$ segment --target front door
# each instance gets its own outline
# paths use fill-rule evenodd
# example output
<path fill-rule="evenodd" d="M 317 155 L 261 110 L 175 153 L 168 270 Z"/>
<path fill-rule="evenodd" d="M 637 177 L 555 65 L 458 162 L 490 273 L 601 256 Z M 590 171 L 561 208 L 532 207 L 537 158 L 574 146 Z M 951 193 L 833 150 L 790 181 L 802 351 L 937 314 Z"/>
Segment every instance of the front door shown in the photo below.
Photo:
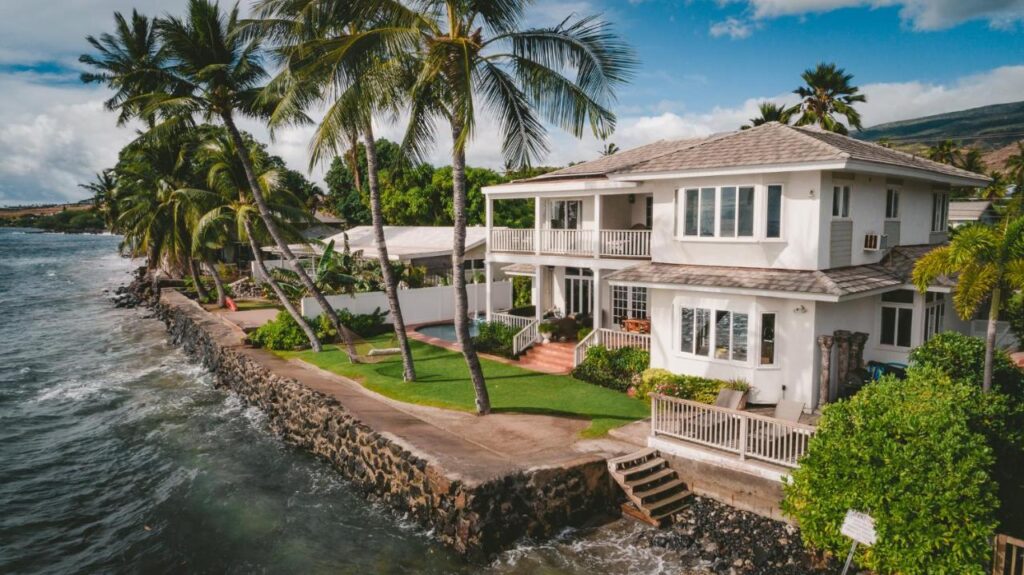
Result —
<path fill-rule="evenodd" d="M 592 296 L 593 272 L 587 269 L 575 268 L 566 268 L 565 279 L 565 314 L 573 316 L 584 315 L 592 315 Z"/>
<path fill-rule="evenodd" d="M 552 210 L 551 214 L 550 225 L 551 229 L 562 229 L 575 230 L 580 228 L 582 217 L 582 200 L 554 200 L 551 205 Z"/>

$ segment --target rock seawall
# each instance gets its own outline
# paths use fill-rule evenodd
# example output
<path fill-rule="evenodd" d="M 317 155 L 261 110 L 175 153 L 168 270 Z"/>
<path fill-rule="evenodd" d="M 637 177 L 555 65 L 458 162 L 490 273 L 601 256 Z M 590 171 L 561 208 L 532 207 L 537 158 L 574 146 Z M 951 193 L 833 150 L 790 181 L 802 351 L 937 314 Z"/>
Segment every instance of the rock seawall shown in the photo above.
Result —
<path fill-rule="evenodd" d="M 611 512 L 619 498 L 602 461 L 592 461 L 566 466 L 519 471 L 486 482 L 474 483 L 461 480 L 420 455 L 358 420 L 337 400 L 305 386 L 297 380 L 275 374 L 258 361 L 219 341 L 204 324 L 210 321 L 207 313 L 191 302 L 165 299 L 153 305 L 157 316 L 165 323 L 174 343 L 181 346 L 188 356 L 213 371 L 217 384 L 238 394 L 244 401 L 266 413 L 273 430 L 285 440 L 328 460 L 337 470 L 369 498 L 385 503 L 432 530 L 441 542 L 467 557 L 481 559 L 507 548 L 524 537 L 543 539 L 567 527 L 579 525 Z"/>

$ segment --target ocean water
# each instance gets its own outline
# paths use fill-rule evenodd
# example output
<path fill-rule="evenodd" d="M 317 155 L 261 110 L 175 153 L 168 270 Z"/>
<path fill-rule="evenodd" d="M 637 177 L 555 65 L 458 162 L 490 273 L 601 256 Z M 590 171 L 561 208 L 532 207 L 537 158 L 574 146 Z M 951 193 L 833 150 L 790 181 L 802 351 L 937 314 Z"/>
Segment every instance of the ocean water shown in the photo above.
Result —
<path fill-rule="evenodd" d="M 628 545 L 642 527 L 625 521 L 586 531 L 568 531 L 551 542 L 521 545 L 486 565 L 468 565 L 391 510 L 369 504 L 325 463 L 284 443 L 270 433 L 264 416 L 227 392 L 212 388 L 212 377 L 168 343 L 162 324 L 138 310 L 115 310 L 104 292 L 128 281 L 133 262 L 117 256 L 117 236 L 41 234 L 0 228 L 0 573 L 594 573 L 678 573 L 686 566 L 669 552 Z"/>

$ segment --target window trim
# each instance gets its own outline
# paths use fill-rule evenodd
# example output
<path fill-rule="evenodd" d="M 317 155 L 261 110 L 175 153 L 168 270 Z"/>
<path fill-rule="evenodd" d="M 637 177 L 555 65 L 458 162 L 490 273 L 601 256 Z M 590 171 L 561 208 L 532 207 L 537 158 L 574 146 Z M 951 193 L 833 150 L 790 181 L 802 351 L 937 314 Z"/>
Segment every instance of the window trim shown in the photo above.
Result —
<path fill-rule="evenodd" d="M 676 241 L 685 242 L 750 243 L 775 242 L 783 242 L 785 235 L 784 228 L 785 216 L 785 183 L 760 184 L 752 183 L 724 183 L 720 185 L 707 185 L 683 186 L 675 189 L 675 201 L 673 217 L 673 236 Z M 739 224 L 739 212 L 738 208 L 739 190 L 743 188 L 750 188 L 754 191 L 752 233 L 748 236 L 721 236 L 722 188 L 735 188 L 737 201 L 735 220 L 735 226 L 738 232 Z M 780 204 L 780 237 L 767 237 L 767 190 L 769 185 L 782 187 L 782 200 Z M 713 236 L 701 236 L 700 223 L 701 209 L 703 204 L 701 191 L 709 188 L 715 189 L 713 195 L 715 204 L 713 230 Z M 693 190 L 697 191 L 696 225 L 696 235 L 687 233 L 687 192 Z"/>
<path fill-rule="evenodd" d="M 625 307 L 619 309 L 624 309 L 626 313 L 624 319 L 636 318 L 638 309 L 634 304 L 636 303 L 635 294 L 640 290 L 646 292 L 644 298 L 644 307 L 641 319 L 650 319 L 650 299 L 649 292 L 646 287 L 638 286 L 633 286 L 613 285 L 610 293 L 611 301 L 611 317 L 612 325 L 621 326 L 621 322 L 616 320 L 616 300 L 618 291 L 625 290 Z"/>
<path fill-rule="evenodd" d="M 900 214 L 901 206 L 900 201 L 902 193 L 902 189 L 901 186 L 895 185 L 886 185 L 885 212 L 885 221 L 900 221 Z M 892 194 L 895 199 L 895 206 L 894 215 L 890 215 L 890 205 L 891 201 L 890 194 Z"/>
<path fill-rule="evenodd" d="M 915 346 L 914 341 L 914 330 L 915 320 L 914 315 L 917 299 L 917 295 L 915 291 L 914 294 L 914 299 L 909 303 L 881 301 L 882 295 L 879 296 L 879 303 L 877 324 L 878 328 L 878 346 L 883 349 L 904 352 L 911 349 Z M 893 327 L 894 331 L 893 336 L 893 343 L 883 343 L 882 339 L 883 335 L 883 310 L 886 308 L 891 308 L 895 310 L 895 321 Z M 900 323 L 899 312 L 900 308 L 910 310 L 911 314 L 909 321 L 910 329 L 909 342 L 907 346 L 903 346 L 898 344 Z"/>
<path fill-rule="evenodd" d="M 852 186 L 845 184 L 837 185 L 833 183 L 831 219 L 841 221 L 852 220 L 850 214 L 852 211 L 850 198 L 852 195 Z M 836 197 L 836 191 L 841 191 L 841 202 L 837 206 Z M 836 210 L 839 206 L 845 208 L 845 215 L 842 210 Z M 840 213 L 837 216 L 837 211 Z"/>
<path fill-rule="evenodd" d="M 949 191 L 932 191 L 931 233 L 947 233 L 949 226 L 948 222 L 949 202 Z M 935 202 L 941 198 L 941 202 L 938 206 Z"/>
<path fill-rule="evenodd" d="M 757 363 L 756 367 L 762 369 L 769 369 L 778 368 L 780 364 L 778 357 L 778 349 L 779 319 L 780 313 L 776 310 L 760 310 L 758 314 L 757 349 Z M 772 363 L 762 363 L 764 338 L 763 334 L 764 326 L 764 318 L 769 315 L 773 316 L 775 322 L 772 356 Z"/>
<path fill-rule="evenodd" d="M 924 307 L 922 331 L 922 341 L 927 342 L 930 338 L 944 332 L 945 322 L 946 306 L 947 300 L 944 292 L 936 292 L 928 291 L 924 296 Z M 929 336 L 929 323 L 933 312 L 938 312 L 934 314 L 935 324 L 931 327 L 935 328 Z M 928 296 L 932 296 L 932 302 L 927 301 Z"/>
<path fill-rule="evenodd" d="M 754 345 L 751 345 L 751 317 L 756 317 L 756 313 L 751 313 L 750 309 L 738 310 L 728 306 L 720 308 L 674 303 L 673 336 L 673 354 L 678 358 L 701 361 L 726 365 L 749 367 L 758 367 L 752 363 Z M 747 316 L 746 342 L 746 360 L 731 360 L 734 352 L 733 342 L 734 332 L 733 326 L 735 313 Z M 729 329 L 729 359 L 721 359 L 716 357 L 716 342 L 718 335 L 716 315 L 721 312 L 730 313 Z M 697 323 L 696 319 L 699 311 L 708 311 L 708 352 L 706 356 L 696 353 L 697 340 L 696 335 Z M 686 308 L 693 312 L 693 324 L 692 351 L 682 351 L 682 335 L 681 314 Z M 760 341 L 758 338 L 758 358 L 760 352 L 759 347 Z M 768 368 L 777 366 L 762 366 Z"/>
<path fill-rule="evenodd" d="M 761 222 L 763 227 L 760 234 L 756 234 L 762 239 L 769 242 L 780 242 L 785 241 L 785 184 L 770 182 L 764 185 L 764 197 Z M 779 237 L 770 237 L 767 235 L 768 231 L 768 213 L 769 187 L 779 186 L 780 190 L 779 221 Z M 755 216 L 755 229 L 757 224 L 757 219 Z"/>

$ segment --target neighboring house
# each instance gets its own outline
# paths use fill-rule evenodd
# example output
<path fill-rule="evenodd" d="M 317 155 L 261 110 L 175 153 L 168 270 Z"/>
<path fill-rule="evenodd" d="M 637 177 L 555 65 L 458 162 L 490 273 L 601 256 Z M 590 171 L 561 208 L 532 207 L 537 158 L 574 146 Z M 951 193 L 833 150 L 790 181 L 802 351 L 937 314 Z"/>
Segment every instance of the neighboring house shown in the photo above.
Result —
<path fill-rule="evenodd" d="M 987 177 L 883 147 L 814 128 L 769 123 L 752 129 L 689 140 L 659 142 L 526 180 L 486 188 L 489 274 L 501 269 L 533 276 L 533 295 L 538 321 L 546 311 L 592 315 L 595 331 L 605 342 L 642 337 L 618 332 L 625 318 L 650 318 L 650 337 L 651 365 L 676 372 L 725 379 L 743 379 L 752 386 L 750 401 L 771 404 L 783 399 L 802 401 L 809 410 L 817 405 L 823 353 L 818 340 L 841 330 L 868 334 L 863 359 L 905 363 L 909 350 L 942 329 L 967 330 L 952 309 L 949 281 L 939 282 L 922 295 L 908 283 L 913 264 L 931 248 L 946 241 L 950 186 L 986 186 Z M 535 200 L 535 229 L 493 228 L 493 202 L 523 197 Z M 827 384 L 835 395 L 834 360 Z"/>
<path fill-rule="evenodd" d="M 968 223 L 978 222 L 988 224 L 995 222 L 1000 218 L 994 207 L 992 202 L 987 200 L 969 200 L 967 201 L 951 201 L 949 211 L 949 223 L 950 227 L 955 228 Z"/>

